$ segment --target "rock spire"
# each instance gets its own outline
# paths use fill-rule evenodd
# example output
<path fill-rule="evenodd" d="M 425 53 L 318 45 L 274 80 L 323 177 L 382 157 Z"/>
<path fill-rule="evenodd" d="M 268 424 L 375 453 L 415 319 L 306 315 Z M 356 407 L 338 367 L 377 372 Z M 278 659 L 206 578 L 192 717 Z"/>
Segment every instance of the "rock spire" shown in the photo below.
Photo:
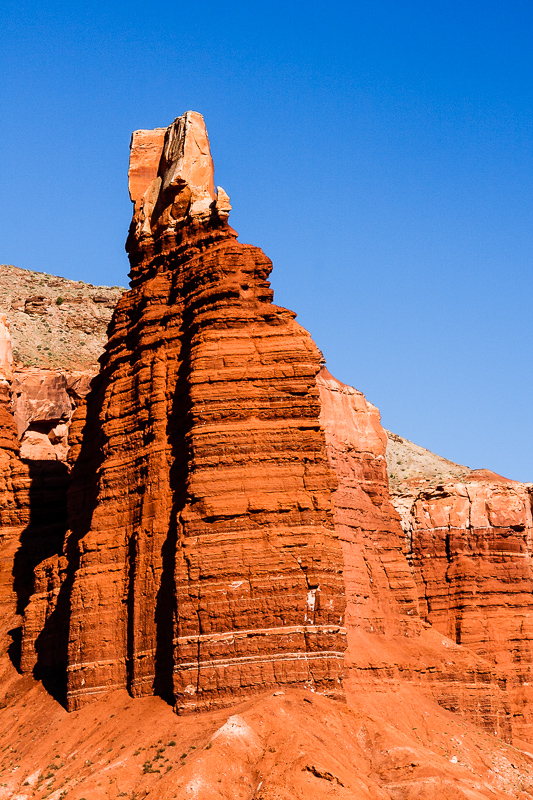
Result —
<path fill-rule="evenodd" d="M 206 127 L 201 113 L 189 111 L 174 121 L 169 127 L 133 132 L 130 150 L 129 190 L 134 210 L 127 247 L 132 265 L 132 277 L 135 278 L 135 267 L 144 260 L 150 261 L 158 252 L 185 247 L 198 238 L 211 240 L 223 236 L 237 236 L 226 223 L 231 207 L 228 195 L 220 186 L 215 189 L 214 169 Z"/>
<path fill-rule="evenodd" d="M 121 297 L 110 327 L 110 336 L 100 374 L 87 398 L 86 418 L 74 421 L 73 473 L 69 504 L 70 533 L 65 548 L 68 561 L 62 592 L 69 608 L 68 705 L 73 709 L 113 688 L 127 687 L 134 696 L 156 693 L 170 697 L 180 712 L 226 704 L 238 697 L 279 685 L 307 685 L 330 695 L 342 696 L 341 678 L 346 642 L 341 548 L 334 526 L 331 497 L 337 482 L 328 464 L 316 377 L 322 356 L 307 332 L 296 323 L 294 313 L 274 305 L 268 279 L 272 264 L 258 248 L 239 243 L 227 222 L 230 201 L 222 189 L 215 190 L 209 144 L 202 116 L 189 111 L 166 129 L 135 132 L 131 146 L 130 193 L 135 208 L 127 245 L 132 266 L 132 289 Z"/>

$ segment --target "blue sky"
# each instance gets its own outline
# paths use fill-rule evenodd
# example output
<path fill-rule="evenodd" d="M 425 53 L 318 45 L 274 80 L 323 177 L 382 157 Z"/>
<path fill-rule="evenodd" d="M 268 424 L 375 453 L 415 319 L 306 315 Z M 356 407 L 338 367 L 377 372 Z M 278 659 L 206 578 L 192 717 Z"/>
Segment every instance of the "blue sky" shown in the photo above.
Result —
<path fill-rule="evenodd" d="M 189 108 L 205 114 L 219 183 L 229 192 L 234 210 L 229 219 L 244 241 L 260 246 L 274 262 L 272 281 L 276 302 L 293 309 L 324 352 L 332 374 L 358 388 L 381 409 L 383 425 L 442 455 L 473 467 L 487 467 L 516 480 L 533 480 L 532 349 L 533 5 L 525 2 L 373 2 L 165 3 L 1 2 L 0 86 L 2 207 L 0 261 L 94 283 L 126 284 L 128 267 L 124 247 L 131 211 L 127 190 L 128 147 L 132 130 L 166 125 Z"/>

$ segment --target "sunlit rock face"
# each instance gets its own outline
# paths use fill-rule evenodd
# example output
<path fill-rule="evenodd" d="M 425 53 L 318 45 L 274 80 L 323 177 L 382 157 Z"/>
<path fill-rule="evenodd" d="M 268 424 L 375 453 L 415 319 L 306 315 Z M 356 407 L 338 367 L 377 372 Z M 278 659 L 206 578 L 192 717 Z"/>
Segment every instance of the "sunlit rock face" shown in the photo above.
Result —
<path fill-rule="evenodd" d="M 415 637 L 420 630 L 416 584 L 405 554 L 403 536 L 398 516 L 389 499 L 385 454 L 386 435 L 380 423 L 379 411 L 357 390 L 338 381 L 324 367 L 319 374 L 318 380 L 321 402 L 321 420 L 325 430 L 329 461 L 339 483 L 334 496 L 335 524 L 343 548 L 347 603 L 347 623 L 350 628 L 391 635 L 399 633 Z"/>
<path fill-rule="evenodd" d="M 419 591 L 421 613 L 437 630 L 496 665 L 507 677 L 513 709 L 513 728 L 516 735 L 529 741 L 533 736 L 533 645 L 532 486 L 510 481 L 486 470 L 470 472 L 461 480 L 426 488 L 417 495 L 405 520 L 411 559 Z"/>
<path fill-rule="evenodd" d="M 127 246 L 132 266 L 132 277 L 135 281 L 139 262 L 147 269 L 159 253 L 176 251 L 189 247 L 196 240 L 204 247 L 220 238 L 237 235 L 225 224 L 231 209 L 228 194 L 219 186 L 215 191 L 214 170 L 207 133 L 203 118 L 199 113 L 191 111 L 176 119 L 168 128 L 135 131 L 132 137 L 129 174 L 129 189 L 134 211 Z"/>
<path fill-rule="evenodd" d="M 392 504 L 389 492 L 386 455 L 387 435 L 380 422 L 379 411 L 359 391 L 336 380 L 324 367 L 317 377 L 321 402 L 321 420 L 325 430 L 328 459 L 339 483 L 333 497 L 335 527 L 342 545 L 347 606 L 346 613 L 347 641 L 344 681 L 348 704 L 366 692 L 390 693 L 393 698 L 408 686 L 434 698 L 440 705 L 460 713 L 486 729 L 510 741 L 513 730 L 513 710 L 507 684 L 513 681 L 494 664 L 445 637 L 429 625 L 420 613 L 419 591 L 400 517 Z"/>
<path fill-rule="evenodd" d="M 70 531 L 62 560 L 47 565 L 50 585 L 61 584 L 60 592 L 35 600 L 33 618 L 61 617 L 69 607 L 68 706 L 73 709 L 115 687 L 126 687 L 135 696 L 158 693 L 172 698 L 179 712 L 221 705 L 271 686 L 306 685 L 333 696 L 342 696 L 341 678 L 346 642 L 344 623 L 345 604 L 341 548 L 334 526 L 331 498 L 336 481 L 327 459 L 316 378 L 322 356 L 307 332 L 295 322 L 295 314 L 273 304 L 268 278 L 272 264 L 259 248 L 238 243 L 227 221 L 230 201 L 222 189 L 215 190 L 208 138 L 201 115 L 189 111 L 166 129 L 135 132 L 131 143 L 130 188 L 134 214 L 127 246 L 132 263 L 132 289 L 122 297 L 115 312 L 100 374 L 72 428 L 72 486 L 69 498 Z"/>
<path fill-rule="evenodd" d="M 9 641 L 8 632 L 13 641 L 10 652 L 13 663 L 19 668 L 24 664 L 19 647 L 22 631 L 22 615 L 35 589 L 35 571 L 40 563 L 60 550 L 66 529 L 66 505 L 67 471 L 66 466 L 54 459 L 51 463 L 43 459 L 41 451 L 34 453 L 35 459 L 28 455 L 20 445 L 17 423 L 13 415 L 13 387 L 16 380 L 12 368 L 13 362 L 9 327 L 5 315 L 0 315 L 0 635 L 4 642 Z M 31 667 L 35 661 L 35 650 L 32 646 L 30 655 Z M 38 636 L 43 626 L 39 626 L 34 638 Z"/>

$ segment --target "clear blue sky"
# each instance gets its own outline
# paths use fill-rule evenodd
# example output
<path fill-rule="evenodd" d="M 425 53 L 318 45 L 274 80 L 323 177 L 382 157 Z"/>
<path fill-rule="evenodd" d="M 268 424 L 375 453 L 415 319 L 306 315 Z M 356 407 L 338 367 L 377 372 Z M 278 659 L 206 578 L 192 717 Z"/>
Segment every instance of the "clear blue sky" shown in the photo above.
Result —
<path fill-rule="evenodd" d="M 332 374 L 358 388 L 381 409 L 383 425 L 448 458 L 474 467 L 488 467 L 513 479 L 533 480 L 532 362 L 533 6 L 530 2 L 413 2 L 209 2 L 47 2 L 2 0 L 1 7 L 0 83 L 2 204 L 0 261 L 94 283 L 126 284 L 128 267 L 124 247 L 131 211 L 127 190 L 128 145 L 132 129 L 165 126 L 189 108 L 205 114 L 219 183 L 229 192 L 234 209 L 230 218 L 242 241 L 259 245 L 275 263 L 272 279 L 276 302 L 293 309 L 324 352 Z"/>

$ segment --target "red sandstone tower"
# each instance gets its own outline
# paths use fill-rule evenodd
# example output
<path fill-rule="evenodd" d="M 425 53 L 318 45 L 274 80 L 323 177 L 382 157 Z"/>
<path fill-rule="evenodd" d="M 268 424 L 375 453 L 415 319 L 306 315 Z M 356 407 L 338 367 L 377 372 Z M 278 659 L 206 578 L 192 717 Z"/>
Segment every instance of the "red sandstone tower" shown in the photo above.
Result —
<path fill-rule="evenodd" d="M 179 711 L 211 707 L 276 685 L 308 685 L 330 695 L 342 695 L 341 678 L 345 646 L 342 556 L 333 521 L 331 498 L 336 483 L 327 461 L 316 376 L 320 367 L 320 353 L 292 312 L 274 305 L 268 279 L 272 264 L 258 248 L 238 243 L 227 221 L 230 200 L 222 189 L 215 189 L 208 137 L 201 114 L 187 112 L 168 128 L 133 133 L 129 177 L 134 213 L 127 245 L 131 263 L 132 288 L 118 303 L 99 377 L 88 399 L 85 422 L 79 421 L 70 504 L 70 533 L 66 547 L 69 563 L 70 626 L 68 652 L 68 706 L 74 708 L 112 688 L 127 687 L 134 696 L 155 693 L 171 696 Z"/>

